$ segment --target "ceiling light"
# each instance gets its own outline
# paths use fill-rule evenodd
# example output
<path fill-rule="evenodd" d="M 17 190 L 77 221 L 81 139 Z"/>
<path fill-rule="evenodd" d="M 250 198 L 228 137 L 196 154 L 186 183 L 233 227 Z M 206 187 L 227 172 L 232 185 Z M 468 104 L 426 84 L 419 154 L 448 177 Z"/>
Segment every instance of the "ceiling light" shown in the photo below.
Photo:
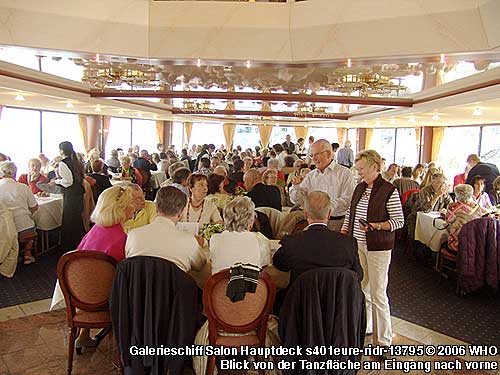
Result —
<path fill-rule="evenodd" d="M 246 65 L 247 68 L 251 68 L 251 64 L 250 60 L 247 60 Z"/>
<path fill-rule="evenodd" d="M 158 119 L 158 115 L 156 114 L 154 114 L 153 117 L 153 119 Z"/>
<path fill-rule="evenodd" d="M 95 62 L 99 62 L 99 58 L 100 58 L 99 54 L 96 54 L 95 60 L 97 61 Z"/>
<path fill-rule="evenodd" d="M 396 120 L 395 119 L 391 119 L 390 122 L 390 124 L 394 125 L 395 123 L 396 125 Z"/>
<path fill-rule="evenodd" d="M 73 108 L 73 104 L 70 102 L 69 101 L 66 105 L 66 108 Z"/>
<path fill-rule="evenodd" d="M 445 54 L 441 53 L 443 54 L 440 54 L 440 63 L 444 64 L 445 62 Z"/>
<path fill-rule="evenodd" d="M 100 105 L 98 105 L 95 107 L 95 111 L 97 112 L 101 112 L 101 108 Z"/>
<path fill-rule="evenodd" d="M 142 115 L 142 112 L 137 112 L 137 116 L 140 117 L 142 117 L 143 113 Z"/>
<path fill-rule="evenodd" d="M 413 123 L 417 122 L 416 121 L 416 119 L 414 117 L 410 117 L 408 121 L 408 122 Z"/>
<path fill-rule="evenodd" d="M 472 114 L 475 116 L 481 116 L 483 114 L 482 110 L 478 107 L 476 107 L 473 112 Z"/>
<path fill-rule="evenodd" d="M 120 109 L 118 113 L 121 115 L 123 115 L 125 113 L 123 109 Z"/>
<path fill-rule="evenodd" d="M 435 114 L 432 116 L 432 120 L 436 121 L 440 119 L 440 116 L 437 114 Z"/>
<path fill-rule="evenodd" d="M 201 59 L 197 59 L 197 64 L 196 62 L 197 67 L 201 67 Z"/>
<path fill-rule="evenodd" d="M 15 97 L 16 102 L 17 101 L 24 101 L 25 99 L 23 95 L 19 94 Z"/>
<path fill-rule="evenodd" d="M 376 121 L 375 123 L 375 127 L 376 125 L 377 127 L 381 125 L 380 121 Z"/>
<path fill-rule="evenodd" d="M 351 58 L 348 58 L 347 61 L 347 67 L 349 67 L 349 69 L 352 65 Z"/>

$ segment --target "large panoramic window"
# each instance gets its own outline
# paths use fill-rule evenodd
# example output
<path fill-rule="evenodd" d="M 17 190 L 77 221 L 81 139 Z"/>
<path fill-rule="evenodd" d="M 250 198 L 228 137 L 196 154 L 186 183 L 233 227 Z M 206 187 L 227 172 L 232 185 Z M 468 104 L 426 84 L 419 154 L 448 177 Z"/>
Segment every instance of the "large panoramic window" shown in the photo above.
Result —
<path fill-rule="evenodd" d="M 150 153 L 158 152 L 157 148 L 158 140 L 156 125 L 156 121 L 152 120 L 148 120 L 132 119 L 132 145 L 138 145 L 141 150 L 145 149 Z"/>
<path fill-rule="evenodd" d="M 388 165 L 394 161 L 395 151 L 395 145 L 396 129 L 373 129 L 373 133 L 371 141 L 370 148 L 377 151 L 382 157 L 386 159 L 386 164 Z"/>
<path fill-rule="evenodd" d="M 270 141 L 270 145 L 271 147 L 276 144 L 281 144 L 286 141 L 286 136 L 290 134 L 292 142 L 296 142 L 295 132 L 294 131 L 293 127 L 279 126 L 274 126 L 271 134 Z"/>
<path fill-rule="evenodd" d="M 308 134 L 307 132 L 307 137 L 312 136 L 314 136 L 315 141 L 319 140 L 320 139 L 325 139 L 329 141 L 330 143 L 335 142 L 339 143 L 338 142 L 337 128 L 317 127 L 309 127 Z M 308 144 L 308 142 L 305 143 Z"/>
<path fill-rule="evenodd" d="M 415 128 L 397 128 L 396 131 L 396 149 L 394 162 L 401 166 L 409 166 L 414 167 L 418 162 L 418 148 L 419 140 L 416 139 L 416 135 Z"/>
<path fill-rule="evenodd" d="M 8 155 L 18 168 L 18 175 L 26 172 L 28 167 L 28 160 L 32 158 L 36 158 L 40 152 L 40 112 L 35 110 L 28 110 L 5 107 L 2 111 L 0 123 L 0 152 Z"/>
<path fill-rule="evenodd" d="M 131 138 L 131 120 L 126 118 L 118 118 L 112 117 L 110 122 L 110 126 L 106 143 L 105 147 L 106 155 L 109 155 L 110 151 L 117 148 L 122 148 L 126 153 L 128 149 L 132 145 Z"/>
<path fill-rule="evenodd" d="M 465 168 L 467 156 L 471 154 L 477 154 L 478 152 L 480 127 L 447 127 L 445 130 L 443 140 L 440 149 L 437 162 L 442 168 L 445 174 L 448 179 L 453 179 L 454 176 L 463 172 Z"/>
<path fill-rule="evenodd" d="M 233 147 L 240 146 L 244 149 L 250 148 L 253 150 L 260 142 L 260 137 L 258 127 L 256 126 L 237 125 L 236 128 L 234 137 L 233 142 Z"/>
<path fill-rule="evenodd" d="M 483 161 L 495 164 L 500 167 L 500 126 L 485 126 L 482 128 L 481 149 L 480 153 L 482 161 Z"/>
<path fill-rule="evenodd" d="M 225 138 L 223 133 L 223 129 L 221 124 L 208 123 L 193 123 L 192 132 L 190 141 L 190 145 L 194 144 L 198 145 L 209 144 L 213 143 L 217 149 L 222 145 L 225 145 Z"/>
<path fill-rule="evenodd" d="M 84 153 L 86 152 L 83 141 L 82 135 L 79 124 L 78 115 L 74 114 L 61 113 L 57 112 L 42 112 L 42 151 L 49 159 L 53 159 L 54 157 L 59 155 L 59 144 L 64 141 L 70 141 L 73 145 L 74 151 Z"/>
<path fill-rule="evenodd" d="M 184 132 L 184 126 L 182 122 L 173 122 L 172 125 L 172 143 L 175 147 L 176 150 L 181 150 L 184 146 L 185 141 Z"/>
<path fill-rule="evenodd" d="M 347 135 L 347 139 L 351 141 L 351 148 L 353 151 L 355 155 L 358 150 L 357 148 L 358 138 L 358 129 L 348 129 Z M 343 146 L 342 144 L 341 147 Z"/>

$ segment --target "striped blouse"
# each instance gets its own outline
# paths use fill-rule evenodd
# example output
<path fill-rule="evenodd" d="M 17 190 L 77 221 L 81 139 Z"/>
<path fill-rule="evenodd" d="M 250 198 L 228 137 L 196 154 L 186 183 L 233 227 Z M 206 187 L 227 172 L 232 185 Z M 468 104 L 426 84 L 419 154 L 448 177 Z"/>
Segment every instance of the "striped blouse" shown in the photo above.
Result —
<path fill-rule="evenodd" d="M 372 189 L 367 187 L 358 203 L 356 208 L 354 221 L 353 236 L 357 239 L 358 243 L 366 244 L 366 233 L 360 229 L 359 219 L 367 219 L 368 205 Z M 402 228 L 404 224 L 404 220 L 400 198 L 397 190 L 395 189 L 388 201 L 386 207 L 389 214 L 389 219 L 388 221 L 390 225 L 391 231 L 395 231 L 397 229 Z M 351 209 L 349 208 L 346 215 L 342 229 L 348 232 L 349 228 L 350 213 Z"/>

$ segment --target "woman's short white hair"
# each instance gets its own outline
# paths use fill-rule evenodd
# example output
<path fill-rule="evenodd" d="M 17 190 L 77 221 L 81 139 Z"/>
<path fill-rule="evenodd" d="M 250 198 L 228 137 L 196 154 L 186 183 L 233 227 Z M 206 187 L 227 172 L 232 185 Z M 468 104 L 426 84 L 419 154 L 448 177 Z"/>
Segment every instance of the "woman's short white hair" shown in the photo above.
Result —
<path fill-rule="evenodd" d="M 100 194 L 96 205 L 90 219 L 97 225 L 104 227 L 109 227 L 119 223 L 123 224 L 127 219 L 126 214 L 127 208 L 133 205 L 133 197 L 131 188 L 117 185 L 106 189 Z"/>
<path fill-rule="evenodd" d="M 17 169 L 16 164 L 10 161 L 2 161 L 4 162 L 0 162 L 0 177 L 9 177 L 13 178 L 16 174 L 17 173 Z"/>
<path fill-rule="evenodd" d="M 455 197 L 458 202 L 462 202 L 464 203 L 470 201 L 472 197 L 473 193 L 474 190 L 472 186 L 467 184 L 458 184 L 460 185 L 456 185 L 454 189 Z"/>
<path fill-rule="evenodd" d="M 225 227 L 228 231 L 241 232 L 248 230 L 248 226 L 254 222 L 255 218 L 255 206 L 251 199 L 247 197 L 235 197 L 232 201 L 228 203 L 224 209 L 223 214 Z"/>

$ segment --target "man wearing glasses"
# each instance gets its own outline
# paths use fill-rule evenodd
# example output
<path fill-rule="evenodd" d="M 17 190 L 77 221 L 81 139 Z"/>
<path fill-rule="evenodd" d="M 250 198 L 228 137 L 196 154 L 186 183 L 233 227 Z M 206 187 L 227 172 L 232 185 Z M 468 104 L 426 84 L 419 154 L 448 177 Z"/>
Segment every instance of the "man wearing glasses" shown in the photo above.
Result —
<path fill-rule="evenodd" d="M 316 168 L 304 177 L 297 176 L 292 179 L 292 185 L 289 192 L 292 203 L 296 203 L 300 199 L 301 193 L 308 193 L 312 191 L 322 191 L 328 193 L 331 199 L 331 214 L 328 226 L 331 230 L 340 231 L 356 184 L 353 176 L 349 169 L 339 165 L 333 160 L 333 150 L 330 142 L 324 139 L 320 139 L 311 145 L 311 155 Z"/>

